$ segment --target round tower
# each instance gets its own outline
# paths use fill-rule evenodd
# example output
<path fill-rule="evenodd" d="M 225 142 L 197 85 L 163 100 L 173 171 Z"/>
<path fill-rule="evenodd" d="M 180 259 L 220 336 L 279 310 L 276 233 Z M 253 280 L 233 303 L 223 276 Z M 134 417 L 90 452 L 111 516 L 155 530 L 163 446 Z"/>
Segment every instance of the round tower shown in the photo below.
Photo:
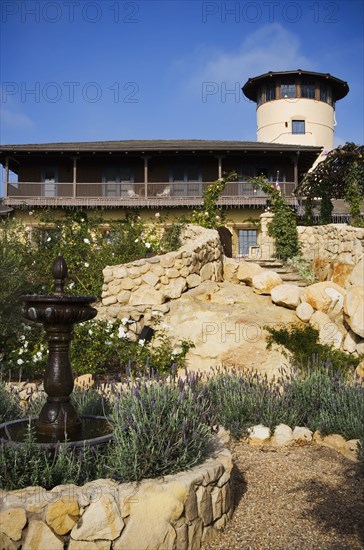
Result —
<path fill-rule="evenodd" d="M 332 150 L 334 146 L 334 129 L 336 125 L 335 110 L 335 103 L 347 95 L 349 88 L 347 82 L 327 74 L 302 70 L 298 69 L 294 71 L 270 72 L 249 79 L 242 88 L 244 95 L 257 104 L 257 141 L 261 142 L 306 145 L 321 146 L 326 150 Z"/>

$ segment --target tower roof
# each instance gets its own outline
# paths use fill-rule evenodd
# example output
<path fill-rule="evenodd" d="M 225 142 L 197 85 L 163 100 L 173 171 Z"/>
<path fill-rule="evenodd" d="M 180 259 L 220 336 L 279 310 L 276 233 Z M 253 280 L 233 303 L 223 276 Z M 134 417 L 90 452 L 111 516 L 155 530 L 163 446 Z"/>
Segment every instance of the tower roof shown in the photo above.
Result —
<path fill-rule="evenodd" d="M 255 77 L 249 78 L 242 88 L 244 95 L 253 101 L 257 101 L 258 88 L 266 81 L 272 78 L 280 78 L 285 80 L 293 77 L 296 78 L 301 76 L 322 81 L 331 85 L 334 94 L 335 100 L 340 100 L 348 94 L 349 90 L 349 86 L 346 82 L 327 73 L 322 73 L 297 69 L 298 70 L 275 72 L 271 71 Z"/>

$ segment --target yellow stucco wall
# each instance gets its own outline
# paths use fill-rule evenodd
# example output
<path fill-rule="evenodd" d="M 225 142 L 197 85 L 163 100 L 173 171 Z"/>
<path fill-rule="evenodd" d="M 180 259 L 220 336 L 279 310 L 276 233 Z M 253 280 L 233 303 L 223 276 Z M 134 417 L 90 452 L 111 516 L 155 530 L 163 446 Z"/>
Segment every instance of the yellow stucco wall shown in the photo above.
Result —
<path fill-rule="evenodd" d="M 257 109 L 257 138 L 260 142 L 295 144 L 317 146 L 323 146 L 325 150 L 330 150 L 334 148 L 334 109 L 329 104 L 311 99 L 301 98 L 290 98 L 270 101 L 261 105 Z M 292 134 L 292 120 L 305 120 L 305 134 Z"/>

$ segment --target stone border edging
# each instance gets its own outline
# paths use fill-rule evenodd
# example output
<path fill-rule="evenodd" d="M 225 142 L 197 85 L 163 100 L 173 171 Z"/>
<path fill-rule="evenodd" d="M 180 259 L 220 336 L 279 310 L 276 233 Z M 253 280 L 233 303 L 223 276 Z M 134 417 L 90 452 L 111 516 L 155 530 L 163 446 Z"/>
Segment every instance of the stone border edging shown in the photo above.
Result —
<path fill-rule="evenodd" d="M 359 444 L 359 439 L 346 440 L 342 435 L 336 434 L 332 434 L 324 436 L 317 430 L 314 432 L 305 427 L 296 427 L 292 430 L 288 425 L 283 424 L 277 425 L 272 436 L 269 428 L 260 424 L 249 428 L 249 435 L 246 439 L 249 444 L 254 446 L 263 445 L 268 445 L 274 447 L 280 447 L 289 446 L 295 444 L 315 444 L 328 447 L 334 449 L 353 461 L 358 461 L 357 452 Z"/>
<path fill-rule="evenodd" d="M 210 541 L 218 531 L 224 529 L 233 512 L 231 488 L 232 456 L 227 447 L 229 437 L 226 431 L 221 428 L 215 439 L 213 455 L 202 464 L 184 472 L 159 478 L 120 484 L 108 479 L 92 481 L 81 487 L 72 484 L 55 487 L 49 491 L 39 487 L 29 487 L 22 490 L 0 491 L 0 547 L 10 549 L 51 548 L 55 550 L 63 550 L 65 541 L 69 542 L 68 550 L 119 550 L 127 548 L 162 550 L 198 550 L 202 543 Z"/>

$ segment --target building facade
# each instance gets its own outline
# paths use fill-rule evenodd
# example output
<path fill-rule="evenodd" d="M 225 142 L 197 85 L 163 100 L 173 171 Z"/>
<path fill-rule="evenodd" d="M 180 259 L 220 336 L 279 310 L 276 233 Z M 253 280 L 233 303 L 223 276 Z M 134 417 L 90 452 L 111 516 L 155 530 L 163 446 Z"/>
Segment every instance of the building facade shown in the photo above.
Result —
<path fill-rule="evenodd" d="M 334 118 L 335 102 L 349 93 L 347 83 L 329 75 L 298 70 L 280 73 L 272 72 L 249 79 L 242 89 L 244 94 L 257 104 L 257 142 L 205 140 L 147 140 L 7 145 L 0 146 L 0 161 L 4 168 L 5 193 L 0 205 L 0 215 L 16 215 L 29 225 L 34 223 L 28 212 L 44 208 L 53 208 L 56 216 L 66 208 L 87 208 L 94 211 L 101 210 L 105 221 L 122 217 L 133 209 L 146 219 L 158 209 L 169 220 L 203 205 L 203 190 L 219 178 L 234 171 L 238 179 L 227 184 L 218 204 L 227 211 L 227 226 L 232 236 L 233 256 L 246 256 L 252 248 L 258 246 L 261 233 L 258 223 L 260 214 L 267 208 L 267 198 L 262 190 L 252 185 L 251 178 L 262 175 L 275 186 L 277 182 L 286 202 L 298 210 L 302 210 L 302 200 L 293 193 L 304 175 L 322 156 L 324 149 L 333 149 Z"/>

